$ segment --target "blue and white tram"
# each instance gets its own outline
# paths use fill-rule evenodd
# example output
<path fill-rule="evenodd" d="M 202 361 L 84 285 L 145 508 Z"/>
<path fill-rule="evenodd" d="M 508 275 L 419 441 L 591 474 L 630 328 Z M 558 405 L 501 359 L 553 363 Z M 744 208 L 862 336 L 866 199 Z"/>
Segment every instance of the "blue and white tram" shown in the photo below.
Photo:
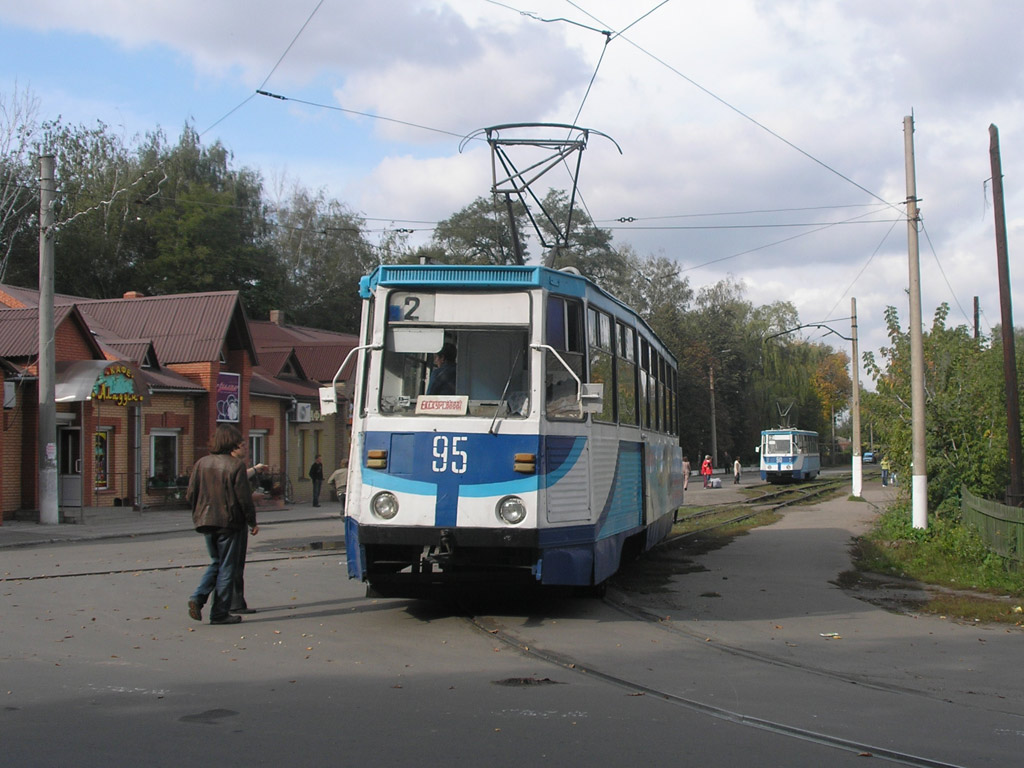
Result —
<path fill-rule="evenodd" d="M 813 431 L 785 428 L 762 430 L 760 449 L 760 476 L 762 480 L 775 483 L 797 480 L 814 479 L 820 472 L 820 456 L 818 444 L 818 433 Z"/>
<path fill-rule="evenodd" d="M 369 592 L 385 596 L 430 596 L 437 588 L 501 583 L 587 586 L 600 584 L 618 570 L 622 556 L 644 552 L 667 535 L 682 499 L 681 451 L 677 435 L 676 359 L 634 311 L 577 273 L 530 266 L 385 265 L 361 279 L 362 325 L 353 390 L 353 433 L 346 501 L 346 537 L 349 576 L 367 581 Z M 437 387 L 435 370 L 454 362 L 446 386 Z"/>

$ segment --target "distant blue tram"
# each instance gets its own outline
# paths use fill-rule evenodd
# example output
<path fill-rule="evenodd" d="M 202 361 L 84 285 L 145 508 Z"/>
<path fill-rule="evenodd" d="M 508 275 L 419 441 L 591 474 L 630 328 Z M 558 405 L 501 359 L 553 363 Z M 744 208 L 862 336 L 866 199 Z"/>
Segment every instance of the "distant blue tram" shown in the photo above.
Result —
<path fill-rule="evenodd" d="M 820 472 L 819 436 L 817 432 L 787 428 L 762 430 L 759 450 L 760 458 L 760 476 L 762 480 L 774 483 L 814 479 Z"/>

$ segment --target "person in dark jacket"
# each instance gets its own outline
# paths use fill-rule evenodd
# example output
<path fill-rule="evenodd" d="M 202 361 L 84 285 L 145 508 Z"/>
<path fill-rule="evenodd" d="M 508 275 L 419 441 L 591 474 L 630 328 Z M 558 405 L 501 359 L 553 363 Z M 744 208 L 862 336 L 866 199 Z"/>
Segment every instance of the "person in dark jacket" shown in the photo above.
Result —
<path fill-rule="evenodd" d="M 319 453 L 315 459 L 309 470 L 309 477 L 312 482 L 312 507 L 320 507 L 319 498 L 324 478 L 323 471 L 322 457 Z"/>
<path fill-rule="evenodd" d="M 445 343 L 442 348 L 434 357 L 434 368 L 428 380 L 427 395 L 454 395 L 456 391 L 456 349 L 453 343 Z"/>
<path fill-rule="evenodd" d="M 234 614 L 249 614 L 256 613 L 255 609 L 249 608 L 244 595 L 244 572 L 247 555 L 247 546 L 248 536 L 243 532 L 240 536 L 236 565 L 233 577 L 232 597 L 229 611 Z M 259 487 L 258 478 L 267 468 L 267 464 L 258 464 L 247 469 L 247 477 L 253 489 Z M 241 447 L 232 452 L 233 456 L 245 460 L 247 448 Z"/>
<path fill-rule="evenodd" d="M 259 531 L 245 461 L 231 453 L 246 445 L 240 431 L 232 424 L 220 424 L 210 440 L 210 453 L 197 461 L 193 468 L 185 498 L 192 509 L 193 523 L 196 531 L 204 535 L 211 562 L 188 602 L 188 615 L 196 621 L 202 621 L 201 611 L 212 592 L 214 598 L 210 614 L 210 624 L 235 624 L 243 618 L 229 611 L 241 537 L 247 534 L 247 527 L 254 536 Z"/>

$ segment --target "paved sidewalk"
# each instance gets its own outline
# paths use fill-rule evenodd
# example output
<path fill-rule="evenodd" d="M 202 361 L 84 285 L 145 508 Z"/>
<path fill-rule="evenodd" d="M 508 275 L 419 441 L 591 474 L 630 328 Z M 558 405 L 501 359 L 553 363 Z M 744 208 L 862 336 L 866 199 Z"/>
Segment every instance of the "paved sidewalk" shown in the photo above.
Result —
<path fill-rule="evenodd" d="M 104 540 L 193 531 L 190 511 L 186 509 L 150 509 L 141 513 L 125 510 L 124 514 L 101 522 L 48 525 L 32 522 L 5 520 L 0 527 L 0 549 L 66 542 Z M 260 525 L 315 520 L 339 519 L 341 509 L 340 503 L 328 501 L 315 508 L 308 502 L 276 507 L 257 507 L 257 520 Z"/>
<path fill-rule="evenodd" d="M 124 538 L 180 532 L 192 530 L 190 512 L 186 509 L 150 509 L 141 513 L 125 510 L 123 514 L 100 522 L 45 525 L 34 522 L 6 520 L 0 527 L 0 549 L 66 542 Z M 745 499 L 744 490 L 756 485 L 763 486 L 755 469 L 747 469 L 740 485 L 733 484 L 732 474 L 715 475 L 723 480 L 721 489 L 703 489 L 699 475 L 692 476 L 685 497 L 685 506 L 701 506 Z M 258 521 L 262 524 L 269 524 L 338 518 L 341 510 L 339 502 L 327 501 L 315 508 L 308 502 L 292 504 L 281 507 L 262 506 L 257 508 Z M 896 497 L 893 487 L 882 488 L 876 477 L 864 479 L 864 499 L 872 505 L 881 507 Z M 854 510 L 864 508 L 863 502 L 847 502 L 844 497 L 829 504 L 852 504 Z"/>

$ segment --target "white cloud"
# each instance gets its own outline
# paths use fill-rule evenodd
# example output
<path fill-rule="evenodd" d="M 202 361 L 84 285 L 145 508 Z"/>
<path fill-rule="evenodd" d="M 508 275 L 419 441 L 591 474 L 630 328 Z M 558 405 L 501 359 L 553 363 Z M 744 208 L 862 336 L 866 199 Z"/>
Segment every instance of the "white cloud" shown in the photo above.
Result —
<path fill-rule="evenodd" d="M 1012 257 L 1024 232 L 1024 112 L 1021 95 L 1024 48 L 1018 41 L 1024 9 L 1016 0 L 907 0 L 896 13 L 888 0 L 828 3 L 799 0 L 746 0 L 664 4 L 607 44 L 601 29 L 620 30 L 647 10 L 616 0 L 537 0 L 526 7 L 536 18 L 480 0 L 386 0 L 369 4 L 326 0 L 301 35 L 295 36 L 313 8 L 270 0 L 182 0 L 65 2 L 43 0 L 0 7 L 0 28 L 59 30 L 107 41 L 127 72 L 145 68 L 157 55 L 176 64 L 179 77 L 129 97 L 90 88 L 77 92 L 22 61 L 7 67 L 46 95 L 51 111 L 86 115 L 113 125 L 157 121 L 176 130 L 191 114 L 201 129 L 240 103 L 272 73 L 266 88 L 293 101 L 250 101 L 208 135 L 236 151 L 236 160 L 271 172 L 286 167 L 312 189 L 323 186 L 363 215 L 436 222 L 488 192 L 491 166 L 485 150 L 458 151 L 459 138 L 325 108 L 339 106 L 459 134 L 504 122 L 550 121 L 578 123 L 609 135 L 623 150 L 594 135 L 583 157 L 580 192 L 591 215 L 614 226 L 616 242 L 680 259 L 696 288 L 732 273 L 744 282 L 754 303 L 792 299 L 806 321 L 848 312 L 851 294 L 859 299 L 862 338 L 884 344 L 883 309 L 891 303 L 906 317 L 906 226 L 902 223 L 846 224 L 773 245 L 802 232 L 789 224 L 846 220 L 867 209 L 827 207 L 905 200 L 902 117 L 914 112 L 918 188 L 928 238 L 922 238 L 923 314 L 928 322 L 937 303 L 950 301 L 954 323 L 979 295 L 985 319 L 998 323 L 989 179 L 988 124 L 1000 126 Z M 542 178 L 540 191 L 566 184 L 564 175 Z M 739 216 L 696 216 L 753 210 L 778 213 Z M 774 224 L 772 228 L 726 229 L 722 225 Z M 109 73 L 98 73 L 93 83 L 111 82 Z M 891 210 L 874 215 L 879 220 L 899 216 Z M 1012 275 L 1018 295 L 1024 275 Z M 613 221 L 635 216 L 632 226 Z"/>

